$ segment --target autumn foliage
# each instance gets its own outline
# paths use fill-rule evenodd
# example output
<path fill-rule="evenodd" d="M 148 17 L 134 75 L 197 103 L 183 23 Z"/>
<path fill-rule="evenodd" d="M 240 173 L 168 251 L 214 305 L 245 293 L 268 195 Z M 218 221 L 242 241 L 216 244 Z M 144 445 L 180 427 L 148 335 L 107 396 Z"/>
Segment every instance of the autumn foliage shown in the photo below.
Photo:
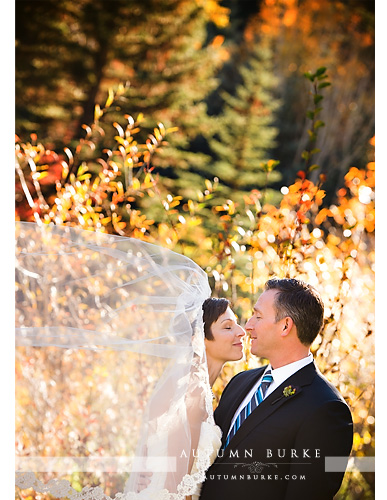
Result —
<path fill-rule="evenodd" d="M 96 107 L 94 123 L 84 127 L 86 133 L 73 151 L 66 148 L 61 156 L 46 149 L 33 134 L 29 143 L 16 142 L 16 219 L 79 226 L 89 230 L 116 233 L 149 241 L 188 255 L 207 271 L 215 295 L 229 297 L 243 325 L 249 315 L 256 298 L 269 276 L 298 277 L 316 286 L 322 294 L 326 306 L 324 331 L 311 346 L 319 368 L 339 389 L 351 407 L 355 423 L 354 456 L 374 456 L 374 184 L 374 161 L 362 167 L 351 167 L 345 176 L 343 186 L 338 190 L 335 203 L 324 205 L 324 174 L 315 183 L 308 178 L 316 167 L 300 170 L 292 184 L 281 188 L 282 199 L 278 205 L 265 203 L 265 192 L 254 189 L 244 195 L 243 203 L 238 204 L 229 199 L 220 204 L 212 204 L 220 180 L 204 179 L 202 191 L 193 199 L 184 200 L 178 193 L 169 192 L 159 181 L 152 168 L 152 157 L 165 145 L 169 134 L 173 134 L 160 123 L 145 136 L 141 125 L 142 117 L 126 116 L 124 124 L 114 123 L 117 133 L 112 146 L 104 144 L 103 120 L 106 109 L 113 104 L 115 95 L 111 94 L 104 108 Z M 67 453 L 80 445 L 79 439 L 66 440 L 63 433 L 71 432 L 71 417 L 52 422 L 53 433 L 43 433 L 50 445 L 34 444 L 21 430 L 32 409 L 21 382 L 17 389 L 17 449 L 20 454 L 31 448 L 44 455 L 58 448 Z M 72 370 L 73 363 L 82 363 L 93 384 L 99 384 L 98 378 L 111 369 L 108 358 L 102 363 L 92 362 L 91 354 L 81 352 L 59 363 L 72 380 L 76 375 Z M 372 492 L 372 476 L 348 472 L 339 498 L 359 498 L 357 491 Z M 259 361 L 248 354 L 243 362 L 226 365 L 214 388 L 218 397 L 231 376 L 242 369 L 258 366 Z M 103 442 L 98 442 L 88 404 L 79 394 L 76 398 L 86 416 L 86 435 L 81 439 L 95 443 L 96 451 L 103 453 Z M 20 352 L 17 364 L 17 379 L 28 376 L 30 370 L 45 365 L 38 355 L 24 357 Z M 66 387 L 61 388 L 61 404 L 66 401 Z M 276 164 L 273 160 L 266 168 L 274 168 Z M 72 484 L 77 485 L 77 477 L 72 477 Z M 55 355 L 49 363 L 58 363 Z"/>
<path fill-rule="evenodd" d="M 19 8 L 21 19 L 18 53 L 17 98 L 21 113 L 16 124 L 21 128 L 16 137 L 16 220 L 72 226 L 145 240 L 187 255 L 206 271 L 214 295 L 228 297 L 243 326 L 266 281 L 272 276 L 301 278 L 319 289 L 325 303 L 325 327 L 311 347 L 319 368 L 340 391 L 352 410 L 354 425 L 353 457 L 375 456 L 375 320 L 374 313 L 375 231 L 375 174 L 370 57 L 373 44 L 370 16 L 355 2 L 355 8 L 347 8 L 345 2 L 322 0 L 261 0 L 259 12 L 247 18 L 239 47 L 227 42 L 235 35 L 230 10 L 211 0 L 156 2 L 152 14 L 136 2 L 65 1 L 60 6 L 51 0 L 44 2 L 49 15 L 39 15 L 39 22 L 28 22 L 43 6 Z M 124 353 L 118 367 L 114 354 L 101 355 L 85 351 L 72 351 L 69 355 L 18 348 L 16 363 L 16 447 L 18 455 L 105 455 L 107 447 L 104 432 L 112 427 L 126 431 L 126 414 L 123 406 L 113 415 L 109 409 L 109 383 L 120 387 L 122 398 L 135 387 L 136 377 L 147 377 L 146 366 L 126 364 Z M 336 500 L 374 499 L 374 473 L 347 472 Z M 245 360 L 226 364 L 214 388 L 216 405 L 224 386 L 236 372 L 258 366 L 262 361 L 249 355 L 247 339 Z M 44 415 L 44 407 L 32 401 L 25 380 L 42 379 L 40 390 L 57 412 Z M 282 101 L 277 117 L 281 125 L 276 149 L 273 141 L 272 113 L 279 108 L 278 96 Z M 40 72 L 36 81 L 30 77 L 30 40 L 36 41 L 34 63 Z M 257 181 L 240 184 L 236 158 Z M 23 490 L 17 492 L 17 499 L 46 500 L 50 496 Z M 115 430 L 117 455 L 131 446 Z M 81 490 L 85 479 L 74 473 L 68 478 L 75 490 Z M 113 478 L 103 488 L 110 495 L 124 486 Z M 128 27 L 127 16 L 139 8 L 138 23 Z M 90 395 L 78 391 L 79 376 L 90 386 Z M 213 91 L 223 94 L 225 106 L 219 111 Z M 58 59 L 53 60 L 47 47 L 57 42 Z M 251 53 L 259 66 L 266 58 L 271 67 L 251 66 Z M 34 123 L 42 124 L 42 140 L 33 128 Z M 106 413 L 105 430 L 95 423 Z M 89 475 L 85 482 L 97 485 L 98 479 Z M 97 389 L 104 396 L 100 399 L 89 397 Z M 73 433 L 73 428 L 85 428 L 84 436 Z M 52 83 L 44 90 L 41 75 Z M 271 51 L 263 60 L 259 54 L 270 47 Z M 53 371 L 64 375 L 52 381 Z M 97 16 L 96 2 L 105 15 Z M 204 28 L 211 22 L 211 37 Z M 131 89 L 120 81 L 131 80 Z M 228 89 L 230 74 L 235 80 Z M 162 17 L 165 31 L 158 27 Z M 278 87 L 280 96 L 270 93 Z M 66 32 L 65 41 L 57 34 Z"/>

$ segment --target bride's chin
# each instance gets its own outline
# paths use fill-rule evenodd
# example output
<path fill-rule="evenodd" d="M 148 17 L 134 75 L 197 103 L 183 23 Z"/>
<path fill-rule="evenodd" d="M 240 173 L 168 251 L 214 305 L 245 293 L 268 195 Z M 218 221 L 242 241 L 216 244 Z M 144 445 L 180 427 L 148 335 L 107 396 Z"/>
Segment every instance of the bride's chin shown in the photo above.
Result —
<path fill-rule="evenodd" d="M 241 353 L 233 356 L 232 357 L 233 358 L 228 361 L 238 361 L 244 358 L 244 354 L 242 351 Z M 231 358 L 231 356 L 229 357 Z"/>

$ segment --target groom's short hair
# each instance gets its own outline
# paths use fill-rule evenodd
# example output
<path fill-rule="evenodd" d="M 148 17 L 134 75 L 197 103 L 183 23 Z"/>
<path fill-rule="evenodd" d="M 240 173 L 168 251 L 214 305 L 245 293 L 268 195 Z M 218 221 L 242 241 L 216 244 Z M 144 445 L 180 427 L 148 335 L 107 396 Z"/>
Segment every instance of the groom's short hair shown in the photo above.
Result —
<path fill-rule="evenodd" d="M 287 316 L 291 318 L 296 325 L 298 337 L 301 343 L 308 346 L 312 344 L 315 339 L 322 329 L 324 320 L 324 305 L 320 295 L 314 287 L 298 279 L 286 279 L 272 278 L 265 283 L 265 291 L 274 289 L 278 291 L 275 298 L 274 305 L 276 316 L 276 322 Z"/>

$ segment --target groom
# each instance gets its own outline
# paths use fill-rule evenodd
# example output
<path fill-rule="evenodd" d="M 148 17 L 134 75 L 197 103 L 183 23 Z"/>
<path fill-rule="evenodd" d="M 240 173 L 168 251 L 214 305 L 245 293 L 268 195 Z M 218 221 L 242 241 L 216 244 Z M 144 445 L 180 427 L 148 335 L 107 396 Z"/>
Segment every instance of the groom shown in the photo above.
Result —
<path fill-rule="evenodd" d="M 269 365 L 237 374 L 229 383 L 223 393 L 218 407 L 215 412 L 215 421 L 223 431 L 222 446 L 217 458 L 206 474 L 206 480 L 203 485 L 200 500 L 269 500 L 331 500 L 340 487 L 347 459 L 352 447 L 353 426 L 350 410 L 338 391 L 322 375 L 316 367 L 309 348 L 323 326 L 323 303 L 315 289 L 304 282 L 294 279 L 270 279 L 254 308 L 254 313 L 247 323 L 246 328 L 251 337 L 251 353 L 269 360 Z"/>

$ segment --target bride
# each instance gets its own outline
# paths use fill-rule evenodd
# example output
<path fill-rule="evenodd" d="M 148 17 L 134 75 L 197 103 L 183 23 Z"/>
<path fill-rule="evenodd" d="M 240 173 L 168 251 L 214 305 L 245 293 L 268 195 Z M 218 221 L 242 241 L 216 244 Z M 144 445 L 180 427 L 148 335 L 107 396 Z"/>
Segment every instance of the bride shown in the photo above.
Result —
<path fill-rule="evenodd" d="M 224 364 L 228 361 L 235 361 L 240 360 L 243 356 L 243 348 L 242 339 L 245 333 L 241 326 L 237 323 L 235 315 L 231 309 L 228 300 L 221 298 L 208 298 L 203 305 L 203 318 L 207 364 L 209 375 L 209 382 L 212 387 Z M 221 445 L 221 432 L 219 427 L 212 425 L 213 450 L 209 458 L 212 464 Z M 204 450 L 206 446 L 206 432 L 202 432 L 199 439 L 198 451 Z M 192 499 L 198 498 L 200 491 L 199 484 Z M 190 474 L 197 472 L 198 468 L 195 461 Z"/>
<path fill-rule="evenodd" d="M 206 351 L 207 365 L 210 386 L 212 387 L 226 361 L 237 361 L 243 357 L 243 348 L 242 339 L 246 332 L 237 324 L 235 315 L 231 309 L 228 300 L 224 298 L 207 298 L 203 304 L 203 318 L 204 340 Z M 198 462 L 204 456 L 205 465 L 204 469 L 208 468 L 207 464 L 213 462 L 221 445 L 221 432 L 219 427 L 212 423 L 201 422 L 201 414 L 193 403 L 189 407 L 188 418 L 192 421 L 191 430 L 197 423 L 201 423 L 197 449 L 188 450 L 190 454 L 189 467 L 193 476 L 201 470 Z M 137 481 L 137 491 L 141 491 L 145 488 L 149 488 L 153 477 L 152 473 L 142 473 Z M 191 498 L 195 500 L 200 492 L 200 482 Z M 181 453 L 187 455 L 184 449 Z M 189 391 L 191 398 L 193 394 Z M 211 454 L 208 456 L 208 449 Z"/>
<path fill-rule="evenodd" d="M 16 297 L 17 387 L 16 431 L 17 435 L 17 487 L 73 500 L 122 499 L 183 500 L 191 495 L 195 498 L 220 445 L 220 432 L 213 419 L 211 387 L 226 361 L 241 360 L 243 330 L 238 324 L 227 300 L 210 298 L 207 274 L 188 258 L 157 246 L 137 240 L 61 226 L 17 223 Z M 151 474 L 141 483 L 145 471 Z"/>

